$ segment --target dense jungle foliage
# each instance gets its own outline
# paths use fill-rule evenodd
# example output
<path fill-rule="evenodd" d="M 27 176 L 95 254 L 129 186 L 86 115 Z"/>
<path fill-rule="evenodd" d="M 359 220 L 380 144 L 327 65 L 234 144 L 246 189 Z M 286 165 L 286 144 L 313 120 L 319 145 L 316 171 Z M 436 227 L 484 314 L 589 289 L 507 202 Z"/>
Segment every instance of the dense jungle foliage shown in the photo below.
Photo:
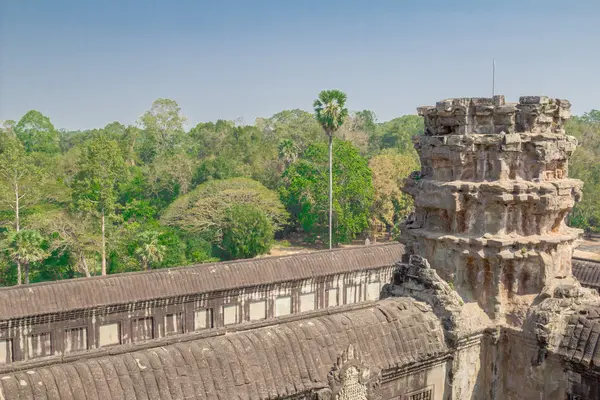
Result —
<path fill-rule="evenodd" d="M 201 123 L 186 130 L 186 119 L 175 100 L 157 99 L 134 127 L 112 122 L 102 129 L 71 131 L 57 129 L 48 117 L 35 110 L 29 111 L 18 121 L 4 121 L 0 128 L 0 286 L 84 276 L 178 266 L 267 254 L 275 239 L 284 238 L 292 232 L 301 232 L 308 242 L 324 243 L 328 237 L 328 175 L 327 137 L 312 113 L 299 110 L 286 110 L 267 118 L 258 118 L 253 125 L 240 125 L 230 121 Z M 404 177 L 420 166 L 410 138 L 423 132 L 422 119 L 413 114 L 380 123 L 372 111 L 351 112 L 336 132 L 333 144 L 334 244 L 348 242 L 360 235 L 376 236 L 394 232 L 399 221 L 411 211 L 412 201 L 400 191 Z M 568 133 L 578 138 L 580 145 L 571 160 L 570 175 L 585 182 L 583 199 L 569 217 L 569 223 L 594 233 L 600 230 L 600 111 L 593 110 L 568 122 Z"/>

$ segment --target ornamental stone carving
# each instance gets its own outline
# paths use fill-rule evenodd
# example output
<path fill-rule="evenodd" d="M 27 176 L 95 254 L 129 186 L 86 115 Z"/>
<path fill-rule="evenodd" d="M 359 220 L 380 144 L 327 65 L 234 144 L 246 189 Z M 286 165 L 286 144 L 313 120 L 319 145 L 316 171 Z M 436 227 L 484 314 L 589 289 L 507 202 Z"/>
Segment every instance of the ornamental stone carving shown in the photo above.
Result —
<path fill-rule="evenodd" d="M 362 360 L 357 350 L 351 344 L 338 358 L 336 363 L 328 376 L 330 386 L 329 399 L 334 400 L 376 400 L 380 398 L 378 394 L 379 380 L 378 373 L 374 373 Z M 320 396 L 320 398 L 325 399 L 328 397 Z"/>

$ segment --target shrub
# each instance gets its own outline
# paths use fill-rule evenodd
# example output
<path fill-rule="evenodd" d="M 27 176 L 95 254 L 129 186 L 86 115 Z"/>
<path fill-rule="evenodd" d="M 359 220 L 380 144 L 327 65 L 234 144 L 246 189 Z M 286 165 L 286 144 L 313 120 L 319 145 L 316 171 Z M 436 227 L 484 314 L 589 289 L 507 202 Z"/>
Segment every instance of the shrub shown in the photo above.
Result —
<path fill-rule="evenodd" d="M 223 234 L 222 247 L 226 255 L 230 259 L 251 258 L 261 254 L 265 254 L 270 250 L 273 239 L 273 230 L 272 225 L 265 213 L 259 209 L 251 205 L 238 204 L 240 205 L 234 205 L 226 212 L 226 224 Z"/>

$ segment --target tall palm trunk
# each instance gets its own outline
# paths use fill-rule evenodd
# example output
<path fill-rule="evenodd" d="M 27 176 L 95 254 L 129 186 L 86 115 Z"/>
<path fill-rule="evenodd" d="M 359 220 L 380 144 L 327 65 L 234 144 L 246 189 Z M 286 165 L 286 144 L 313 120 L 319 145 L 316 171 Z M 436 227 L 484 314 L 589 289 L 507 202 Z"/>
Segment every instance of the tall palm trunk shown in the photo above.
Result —
<path fill-rule="evenodd" d="M 101 218 L 102 243 L 102 254 L 101 273 L 102 275 L 106 275 L 106 249 L 105 228 L 105 214 L 104 209 L 102 209 Z"/>
<path fill-rule="evenodd" d="M 25 262 L 27 263 L 24 263 L 25 269 L 25 284 L 29 284 L 29 270 L 30 270 L 29 266 L 29 262 Z"/>
<path fill-rule="evenodd" d="M 20 232 L 20 217 L 19 190 L 18 183 L 15 183 L 14 187 L 15 191 L 15 226 L 16 232 Z M 20 285 L 22 284 L 22 273 L 21 262 L 17 259 L 16 263 L 17 265 L 17 284 Z"/>
<path fill-rule="evenodd" d="M 329 249 L 332 249 L 332 156 L 333 158 L 332 149 L 332 143 L 333 141 L 332 132 L 329 132 Z"/>

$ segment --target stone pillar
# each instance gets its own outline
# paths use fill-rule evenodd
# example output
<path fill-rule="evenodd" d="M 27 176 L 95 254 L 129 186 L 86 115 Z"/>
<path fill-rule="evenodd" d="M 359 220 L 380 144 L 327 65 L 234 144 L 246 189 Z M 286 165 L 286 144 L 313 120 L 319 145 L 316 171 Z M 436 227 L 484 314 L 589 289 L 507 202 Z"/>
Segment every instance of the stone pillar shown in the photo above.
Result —
<path fill-rule="evenodd" d="M 460 98 L 440 101 L 433 107 L 419 107 L 419 115 L 424 116 L 425 132 L 413 140 L 420 157 L 422 171 L 413 173 L 406 181 L 404 191 L 415 199 L 415 212 L 402 226 L 402 236 L 408 252 L 426 258 L 442 278 L 451 283 L 465 302 L 476 302 L 491 318 L 517 326 L 523 322 L 527 308 L 537 294 L 554 280 L 571 276 L 571 254 L 582 231 L 565 226 L 565 218 L 581 195 L 581 181 L 568 178 L 568 159 L 576 147 L 576 139 L 565 134 L 563 124 L 570 115 L 569 101 L 539 96 L 520 97 L 519 103 L 506 103 L 502 95 L 491 98 Z"/>

